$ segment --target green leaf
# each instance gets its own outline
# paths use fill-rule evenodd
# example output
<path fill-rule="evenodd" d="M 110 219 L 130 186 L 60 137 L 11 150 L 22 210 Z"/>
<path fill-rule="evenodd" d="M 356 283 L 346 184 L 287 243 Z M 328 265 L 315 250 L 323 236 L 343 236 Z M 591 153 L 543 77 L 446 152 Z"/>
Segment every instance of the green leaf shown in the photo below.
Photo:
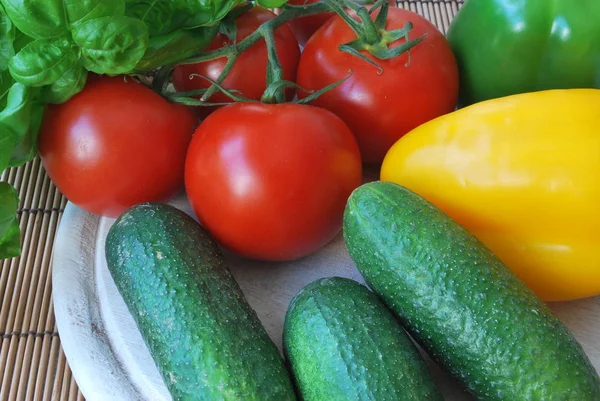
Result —
<path fill-rule="evenodd" d="M 6 102 L 3 109 L 0 113 L 0 137 L 5 137 L 9 132 L 15 139 L 15 145 L 28 129 L 28 121 L 30 106 L 30 101 L 33 88 L 15 82 L 10 88 L 6 98 Z"/>
<path fill-rule="evenodd" d="M 126 15 L 132 17 L 139 19 L 145 23 L 148 27 L 150 37 L 165 35 L 170 33 L 180 28 L 184 28 L 185 21 L 188 19 L 188 15 L 177 8 L 177 1 L 138 0 L 128 3 L 126 9 Z"/>
<path fill-rule="evenodd" d="M 87 21 L 77 25 L 72 32 L 74 42 L 80 47 L 84 65 L 88 70 L 99 74 L 115 75 L 130 73 L 143 56 L 146 51 L 148 40 L 148 30 L 145 24 L 138 19 L 122 16 L 118 17 L 104 17 Z"/>
<path fill-rule="evenodd" d="M 191 29 L 206 26 L 213 25 L 222 20 L 232 10 L 237 6 L 244 3 L 244 0 L 172 0 L 168 1 L 152 0 L 129 0 L 127 3 L 126 15 L 138 18 L 147 23 L 151 27 L 151 36 L 162 35 L 170 33 L 179 30 Z"/>
<path fill-rule="evenodd" d="M 188 11 L 189 19 L 186 23 L 187 28 L 192 28 L 214 24 L 220 21 L 227 16 L 229 12 L 239 5 L 243 4 L 245 0 L 214 0 L 210 1 L 186 0 L 175 0 L 176 2 L 184 4 Z M 283 5 L 286 1 L 281 2 Z"/>
<path fill-rule="evenodd" d="M 144 56 L 136 66 L 135 71 L 139 73 L 146 73 L 154 70 L 159 67 L 175 63 L 181 60 L 188 58 L 201 52 L 206 49 L 218 33 L 219 25 L 204 27 L 189 30 L 180 30 L 167 35 L 151 38 Z"/>
<path fill-rule="evenodd" d="M 15 53 L 19 51 L 24 47 L 30 43 L 36 39 L 34 39 L 24 34 L 20 31 L 18 31 L 15 27 L 15 33 L 13 45 Z"/>
<path fill-rule="evenodd" d="M 123 16 L 125 13 L 125 0 L 63 0 L 68 22 L 71 26 L 94 19 L 109 16 Z"/>
<path fill-rule="evenodd" d="M 6 107 L 8 97 L 8 93 L 15 81 L 10 74 L 8 70 L 3 70 L 5 71 L 0 71 L 0 111 Z M 1 137 L 1 132 L 0 135 Z"/>
<path fill-rule="evenodd" d="M 81 64 L 76 64 L 55 82 L 48 86 L 43 87 L 41 92 L 40 99 L 42 103 L 60 104 L 65 102 L 73 96 L 81 91 L 86 84 L 88 72 Z"/>
<path fill-rule="evenodd" d="M 258 5 L 267 8 L 272 8 L 270 9 L 278 8 L 282 6 L 287 3 L 287 0 L 257 0 Z"/>
<path fill-rule="evenodd" d="M 13 24 L 21 31 L 32 38 L 39 39 L 47 39 L 61 36 L 67 33 L 67 27 L 63 5 L 63 0 L 0 0 L 7 14 L 10 18 Z"/>
<path fill-rule="evenodd" d="M 18 221 L 15 216 L 10 225 L 6 231 L 1 235 L 0 240 L 0 259 L 16 257 L 20 256 L 21 254 L 20 229 Z"/>
<path fill-rule="evenodd" d="M 8 63 L 10 59 L 15 53 L 13 44 L 15 37 L 15 33 L 14 28 L 12 23 L 4 11 L 4 10 L 0 4 L 0 71 L 4 70 L 8 67 Z"/>
<path fill-rule="evenodd" d="M 38 152 L 38 136 L 45 108 L 37 103 L 35 103 L 30 106 L 29 119 L 29 125 L 28 129 L 14 148 L 11 154 L 8 164 L 9 167 L 15 167 L 20 166 L 34 159 Z"/>
<path fill-rule="evenodd" d="M 51 84 L 65 74 L 77 61 L 77 56 L 76 49 L 67 38 L 62 38 L 58 39 L 38 39 L 28 44 L 23 48 L 10 60 L 9 67 L 10 73 L 16 81 L 28 86 L 42 86 Z"/>
<path fill-rule="evenodd" d="M 18 195 L 15 189 L 7 183 L 0 182 L 0 259 L 15 257 L 20 256 L 21 252 L 20 239 L 20 231 L 18 222 L 16 218 L 16 214 L 19 202 Z"/>
<path fill-rule="evenodd" d="M 14 149 L 16 140 L 14 136 L 11 132 L 2 132 L 0 135 L 0 172 L 7 168 L 11 157 L 12 150 Z"/>
<path fill-rule="evenodd" d="M 12 166 L 18 166 L 32 159 L 36 155 L 37 149 L 37 137 L 44 107 L 34 100 L 38 93 L 39 89 L 23 85 L 17 82 L 11 86 L 3 109 L 0 113 L 0 145 L 2 145 L 2 150 L 0 153 L 0 171 L 4 169 L 7 165 Z"/>

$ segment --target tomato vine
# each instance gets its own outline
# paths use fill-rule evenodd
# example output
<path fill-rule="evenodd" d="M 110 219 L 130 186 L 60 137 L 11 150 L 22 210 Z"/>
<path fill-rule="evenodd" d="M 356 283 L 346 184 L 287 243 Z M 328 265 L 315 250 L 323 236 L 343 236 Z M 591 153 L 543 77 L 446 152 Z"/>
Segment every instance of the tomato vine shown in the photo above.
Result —
<path fill-rule="evenodd" d="M 230 91 L 225 91 L 220 85 L 228 75 L 240 55 L 260 40 L 265 40 L 268 53 L 267 90 L 261 101 L 266 102 L 284 102 L 284 88 L 295 85 L 292 83 L 277 85 L 275 92 L 272 85 L 282 80 L 282 68 L 278 58 L 274 40 L 274 30 L 295 19 L 328 12 L 334 12 L 342 18 L 357 35 L 357 39 L 340 46 L 339 50 L 349 53 L 366 61 L 382 71 L 381 66 L 360 52 L 365 50 L 375 58 L 383 60 L 396 57 L 409 51 L 423 40 L 424 36 L 412 39 L 407 38 L 413 26 L 409 21 L 402 29 L 387 31 L 385 28 L 389 5 L 388 0 L 379 0 L 368 8 L 364 5 L 350 0 L 325 0 L 321 2 L 303 5 L 284 4 L 279 15 L 263 24 L 251 34 L 241 41 L 176 62 L 178 65 L 200 63 L 224 57 L 228 59 L 220 75 L 208 89 L 178 94 L 168 94 L 167 87 L 175 64 L 163 66 L 156 75 L 153 83 L 154 89 L 168 96 L 174 101 L 192 105 L 216 105 L 207 101 L 216 91 L 221 91 L 236 101 L 248 100 L 236 96 Z M 340 81 L 316 93 L 312 93 L 309 101 L 320 94 L 337 86 L 344 81 Z M 406 41 L 400 45 L 390 49 L 390 44 L 402 38 Z M 202 96 L 199 100 L 192 99 L 188 96 Z M 372 16 L 378 9 L 379 13 L 373 21 Z M 359 20 L 355 19 L 350 13 L 355 13 Z"/>

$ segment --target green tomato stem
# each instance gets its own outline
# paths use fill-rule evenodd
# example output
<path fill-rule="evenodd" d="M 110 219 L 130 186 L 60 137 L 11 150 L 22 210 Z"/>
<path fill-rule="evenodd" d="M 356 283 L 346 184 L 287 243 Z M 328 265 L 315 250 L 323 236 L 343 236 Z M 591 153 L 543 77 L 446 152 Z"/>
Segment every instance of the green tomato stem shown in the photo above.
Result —
<path fill-rule="evenodd" d="M 160 68 L 157 72 L 153 78 L 152 83 L 152 89 L 159 93 L 163 93 L 166 91 L 171 75 L 174 65 L 167 65 Z"/>
<path fill-rule="evenodd" d="M 347 18 L 344 18 L 346 22 L 352 21 L 358 25 L 358 30 L 354 30 L 359 38 L 364 36 L 364 41 L 370 44 L 376 44 L 382 39 L 377 25 L 370 17 L 371 11 L 365 8 L 364 5 L 354 1 L 347 2 L 341 1 L 342 8 L 341 9 L 342 13 L 337 12 L 339 15 L 346 14 Z M 356 20 L 345 12 L 344 7 L 349 8 L 356 12 L 356 13 L 363 23 L 357 23 Z M 383 17 L 387 17 L 387 12 Z M 341 0 L 333 0 L 337 2 Z"/>
<path fill-rule="evenodd" d="M 381 41 L 381 36 L 377 28 L 368 11 L 365 7 L 360 7 L 357 13 L 363 23 L 363 29 L 365 41 L 370 44 L 375 44 Z"/>
<path fill-rule="evenodd" d="M 330 8 L 334 12 L 340 16 L 348 25 L 354 32 L 357 36 L 361 36 L 362 29 L 361 24 L 349 15 L 345 10 L 346 6 L 353 9 L 361 6 L 351 1 L 346 5 L 343 1 L 337 0 L 323 0 Z"/>
<path fill-rule="evenodd" d="M 268 60 L 266 86 L 269 87 L 275 82 L 283 81 L 283 68 L 280 62 L 277 52 L 275 39 L 273 30 L 269 27 L 261 27 L 262 33 L 265 39 L 268 55 Z M 281 88 L 281 90 L 276 90 L 272 97 L 271 95 L 262 97 L 261 101 L 267 103 L 283 103 L 285 100 L 285 88 Z M 264 93 L 267 95 L 268 91 Z"/>
<path fill-rule="evenodd" d="M 235 54 L 229 56 L 227 62 L 224 67 L 222 71 L 216 81 L 215 80 L 216 84 L 212 83 L 210 87 L 206 91 L 202 97 L 200 101 L 206 101 L 216 92 L 220 90 L 218 85 L 221 85 L 228 75 L 239 57 Z"/>

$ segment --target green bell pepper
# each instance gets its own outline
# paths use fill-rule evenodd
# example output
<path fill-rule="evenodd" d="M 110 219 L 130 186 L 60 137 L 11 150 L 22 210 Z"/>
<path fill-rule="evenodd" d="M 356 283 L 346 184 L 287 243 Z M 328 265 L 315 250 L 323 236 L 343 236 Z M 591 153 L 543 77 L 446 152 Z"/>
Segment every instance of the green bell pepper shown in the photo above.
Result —
<path fill-rule="evenodd" d="M 451 23 L 447 36 L 456 56 L 460 71 L 460 105 L 464 106 L 484 100 L 515 94 L 550 89 L 581 88 L 600 88 L 600 0 L 467 0 Z"/>

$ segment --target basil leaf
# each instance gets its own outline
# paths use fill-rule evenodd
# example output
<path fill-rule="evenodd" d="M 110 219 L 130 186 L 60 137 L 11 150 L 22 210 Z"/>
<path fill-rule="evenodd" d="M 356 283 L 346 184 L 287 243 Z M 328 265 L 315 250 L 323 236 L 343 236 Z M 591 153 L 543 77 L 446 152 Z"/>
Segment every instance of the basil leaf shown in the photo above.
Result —
<path fill-rule="evenodd" d="M 28 129 L 29 125 L 29 114 L 31 103 L 33 88 L 15 82 L 11 87 L 6 98 L 5 108 L 0 113 L 0 132 L 3 137 L 9 133 L 15 139 L 14 144 L 16 144 L 20 138 L 24 136 Z"/>
<path fill-rule="evenodd" d="M 136 66 L 135 71 L 139 73 L 146 73 L 165 65 L 172 64 L 192 56 L 206 49 L 218 33 L 219 25 L 215 24 L 214 26 L 202 27 L 191 30 L 185 30 L 177 31 L 167 35 L 151 38 L 149 42 L 147 50 L 144 56 Z"/>
<path fill-rule="evenodd" d="M 4 70 L 8 67 L 8 63 L 11 57 L 14 56 L 14 46 L 13 46 L 15 31 L 14 31 L 12 23 L 4 11 L 4 10 L 0 4 L 0 71 Z"/>
<path fill-rule="evenodd" d="M 76 64 L 61 77 L 56 81 L 50 85 L 42 88 L 40 101 L 44 103 L 60 104 L 65 102 L 83 89 L 87 80 L 87 70 L 80 64 Z"/>
<path fill-rule="evenodd" d="M 188 17 L 188 18 L 184 26 L 186 29 L 215 24 L 223 19 L 232 10 L 239 5 L 243 4 L 245 0 L 207 0 L 203 1 L 193 0 L 173 0 Z"/>
<path fill-rule="evenodd" d="M 121 16 L 125 14 L 125 0 L 63 0 L 68 22 L 73 26 L 73 25 L 97 18 L 109 16 Z"/>
<path fill-rule="evenodd" d="M 14 40 L 13 44 L 14 50 L 15 53 L 19 51 L 24 47 L 30 43 L 34 41 L 34 39 L 24 34 L 16 29 L 15 30 Z"/>
<path fill-rule="evenodd" d="M 0 172 L 7 168 L 11 157 L 12 150 L 15 145 L 15 139 L 14 135 L 10 132 L 3 132 L 0 137 Z"/>
<path fill-rule="evenodd" d="M 175 1 L 138 0 L 127 4 L 126 11 L 126 15 L 132 17 L 139 19 L 145 23 L 148 27 L 150 37 L 168 34 L 183 26 L 188 17 L 185 13 L 177 9 Z"/>
<path fill-rule="evenodd" d="M 18 166 L 34 158 L 37 152 L 37 138 L 44 108 L 43 106 L 34 100 L 39 90 L 39 89 L 23 85 L 17 82 L 11 86 L 7 96 L 5 106 L 0 113 L 0 142 L 3 152 L 0 153 L 0 172 L 7 166 Z"/>
<path fill-rule="evenodd" d="M 80 47 L 84 65 L 88 70 L 99 74 L 116 75 L 131 72 L 145 53 L 148 40 L 148 30 L 145 24 L 140 20 L 124 16 L 118 17 L 103 17 L 87 21 L 77 25 L 72 32 L 74 42 Z"/>
<path fill-rule="evenodd" d="M 14 80 L 10 74 L 8 70 L 0 71 L 0 111 L 6 107 L 8 95 L 10 89 L 14 83 Z M 1 170 L 1 166 L 0 164 L 0 172 Z"/>
<path fill-rule="evenodd" d="M 28 44 L 19 51 L 9 62 L 9 69 L 11 74 L 16 81 L 26 85 L 35 86 L 42 86 L 51 84 L 59 78 L 77 62 L 77 57 L 76 50 L 68 39 L 64 38 L 58 39 L 38 39 Z"/>
<path fill-rule="evenodd" d="M 16 218 L 16 214 L 19 202 L 18 195 L 15 189 L 7 183 L 0 182 L 0 259 L 20 256 L 21 252 L 20 239 L 20 231 L 18 222 Z"/>
<path fill-rule="evenodd" d="M 36 102 L 30 106 L 29 115 L 29 125 L 27 130 L 21 138 L 19 143 L 13 148 L 8 165 L 10 167 L 15 167 L 20 166 L 32 160 L 37 156 L 38 150 L 38 136 L 45 108 Z"/>
<path fill-rule="evenodd" d="M 244 0 L 172 0 L 168 1 L 146 0 L 127 0 L 126 15 L 138 18 L 144 21 L 150 28 L 150 36 L 164 35 L 179 30 L 191 29 L 215 24 L 225 17 L 232 9 L 239 5 L 244 3 Z"/>
<path fill-rule="evenodd" d="M 21 31 L 32 38 L 39 39 L 43 38 L 46 39 L 61 36 L 67 33 L 67 25 L 65 19 L 65 13 L 63 7 L 63 0 L 0 0 L 7 14 L 10 18 L 13 24 Z"/>
<path fill-rule="evenodd" d="M 8 258 L 17 257 L 21 255 L 21 248 L 20 229 L 19 225 L 18 220 L 14 217 L 11 224 L 6 231 L 1 235 L 0 240 L 0 259 Z"/>
<path fill-rule="evenodd" d="M 282 6 L 287 3 L 287 0 L 257 0 L 257 4 L 265 8 L 269 8 L 271 9 L 278 8 Z"/>

